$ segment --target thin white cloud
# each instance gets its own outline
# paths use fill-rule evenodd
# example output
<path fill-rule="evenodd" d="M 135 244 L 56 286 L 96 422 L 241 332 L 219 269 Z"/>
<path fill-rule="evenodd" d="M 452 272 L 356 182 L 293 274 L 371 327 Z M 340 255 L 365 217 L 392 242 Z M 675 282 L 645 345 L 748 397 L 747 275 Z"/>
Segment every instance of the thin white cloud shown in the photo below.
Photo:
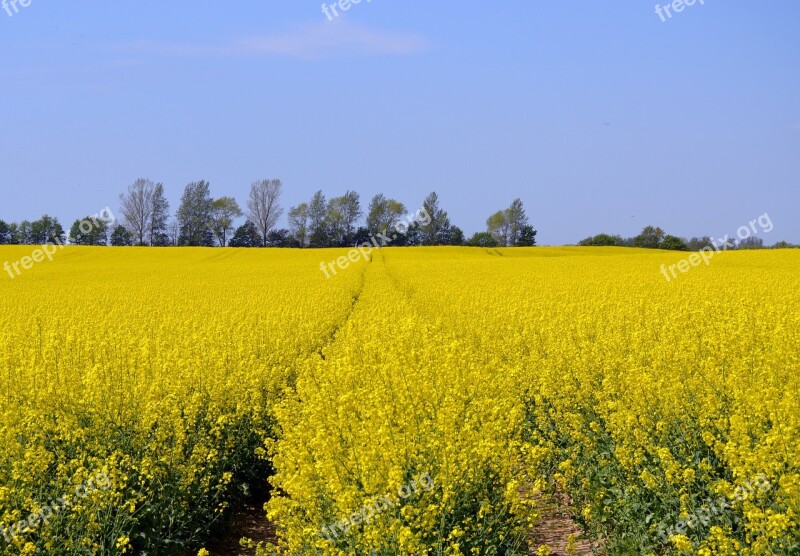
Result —
<path fill-rule="evenodd" d="M 378 31 L 341 20 L 303 26 L 289 32 L 243 38 L 220 44 L 174 43 L 143 41 L 123 45 L 124 49 L 140 53 L 154 53 L 168 55 L 201 56 L 272 56 L 314 59 L 348 55 L 408 55 L 417 53 L 427 48 L 427 42 L 419 36 Z"/>

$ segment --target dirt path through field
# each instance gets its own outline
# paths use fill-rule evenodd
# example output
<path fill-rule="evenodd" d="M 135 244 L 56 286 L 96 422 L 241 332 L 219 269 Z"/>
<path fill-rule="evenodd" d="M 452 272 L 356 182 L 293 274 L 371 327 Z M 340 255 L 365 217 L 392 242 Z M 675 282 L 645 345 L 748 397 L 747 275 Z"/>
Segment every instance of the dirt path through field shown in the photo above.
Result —
<path fill-rule="evenodd" d="M 542 519 L 533 529 L 529 540 L 530 546 L 529 554 L 536 554 L 539 547 L 545 544 L 549 546 L 551 556 L 593 556 L 592 543 L 581 539 L 581 533 L 579 528 L 558 502 L 546 503 Z M 261 503 L 251 502 L 236 511 L 231 520 L 231 526 L 223 535 L 208 546 L 211 556 L 253 556 L 256 551 L 240 547 L 239 540 L 244 537 L 249 538 L 256 542 L 270 542 L 275 540 L 275 528 L 266 518 Z M 576 535 L 575 551 L 570 553 L 566 551 L 570 535 Z"/>
<path fill-rule="evenodd" d="M 557 501 L 549 501 L 544 504 L 541 521 L 533 528 L 529 541 L 530 547 L 529 554 L 536 554 L 539 547 L 546 545 L 550 548 L 550 556 L 591 556 L 595 554 L 592 549 L 593 544 L 582 538 L 581 530 L 568 513 L 565 506 Z M 570 552 L 567 551 L 570 535 L 575 535 L 576 541 L 573 546 L 574 550 Z"/>
<path fill-rule="evenodd" d="M 262 542 L 270 542 L 275 540 L 275 526 L 267 520 L 263 506 L 263 502 L 251 501 L 236 510 L 230 520 L 230 526 L 224 531 L 222 535 L 212 541 L 207 548 L 212 556 L 251 556 L 255 555 L 255 550 L 247 549 L 240 546 L 240 539 L 245 538 L 252 539 L 255 543 Z"/>

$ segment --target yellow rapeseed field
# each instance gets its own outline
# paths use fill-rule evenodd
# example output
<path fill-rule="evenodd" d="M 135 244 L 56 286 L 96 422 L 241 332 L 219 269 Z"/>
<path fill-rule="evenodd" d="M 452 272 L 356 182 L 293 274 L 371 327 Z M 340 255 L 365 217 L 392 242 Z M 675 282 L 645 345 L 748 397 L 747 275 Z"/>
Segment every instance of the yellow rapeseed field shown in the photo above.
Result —
<path fill-rule="evenodd" d="M 127 249 L 69 247 L 17 277 L 0 276 L 0 550 L 4 554 L 197 554 L 209 530 L 235 502 L 269 479 L 274 488 L 264 516 L 277 525 L 278 539 L 258 553 L 342 555 L 527 555 L 532 527 L 542 515 L 541 501 L 555 493 L 568 502 L 576 520 L 606 554 L 800 555 L 800 251 L 727 252 L 667 283 L 660 270 L 686 254 L 613 248 L 385 248 L 326 279 L 319 264 L 347 253 L 343 250 Z M 0 247 L 0 263 L 30 255 L 30 247 Z"/>

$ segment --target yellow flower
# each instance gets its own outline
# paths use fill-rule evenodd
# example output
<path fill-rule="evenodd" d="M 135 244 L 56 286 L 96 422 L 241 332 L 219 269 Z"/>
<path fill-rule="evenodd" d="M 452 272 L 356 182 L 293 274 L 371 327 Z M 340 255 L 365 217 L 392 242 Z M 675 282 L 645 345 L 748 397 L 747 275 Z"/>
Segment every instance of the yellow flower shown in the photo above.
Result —
<path fill-rule="evenodd" d="M 332 556 L 379 551 L 427 556 L 432 544 L 469 555 L 526 536 L 546 511 L 551 492 L 580 512 L 592 532 L 612 523 L 620 535 L 642 530 L 641 500 L 651 501 L 653 515 L 710 522 L 691 531 L 696 547 L 678 530 L 674 549 L 708 555 L 760 554 L 772 547 L 790 546 L 799 527 L 800 474 L 795 471 L 800 443 L 800 336 L 800 251 L 727 252 L 667 283 L 659 269 L 691 254 L 605 248 L 476 249 L 472 248 L 380 249 L 327 279 L 319 269 L 320 259 L 348 257 L 348 250 L 121 249 L 66 247 L 60 259 L 12 280 L 0 279 L 0 503 L 4 527 L 27 519 L 50 501 L 79 491 L 71 506 L 46 525 L 26 524 L 31 533 L 17 551 L 100 551 L 105 538 L 116 539 L 117 552 L 134 551 L 132 542 L 153 519 L 187 524 L 174 535 L 191 539 L 197 527 L 229 511 L 228 504 L 254 487 L 241 482 L 259 469 L 273 469 L 271 498 L 267 510 L 280 535 L 272 552 Z M 0 261 L 25 257 L 28 246 L 0 246 Z M 338 546 L 319 532 L 333 525 L 348 531 Z M 662 543 L 657 523 L 650 521 L 651 542 Z M 729 516 L 741 525 L 726 529 Z"/>
<path fill-rule="evenodd" d="M 130 547 L 130 541 L 129 537 L 125 536 L 123 537 L 119 537 L 116 542 L 115 546 L 123 552 L 121 553 L 126 553 Z"/>

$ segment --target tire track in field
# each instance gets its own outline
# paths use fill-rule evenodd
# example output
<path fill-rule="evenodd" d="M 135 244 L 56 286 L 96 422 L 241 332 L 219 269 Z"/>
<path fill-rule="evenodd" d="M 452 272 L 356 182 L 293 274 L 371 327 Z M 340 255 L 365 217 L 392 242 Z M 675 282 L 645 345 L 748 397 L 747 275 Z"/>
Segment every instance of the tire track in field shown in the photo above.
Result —
<path fill-rule="evenodd" d="M 207 548 L 211 556 L 251 556 L 255 555 L 255 550 L 242 547 L 239 539 L 246 538 L 256 543 L 277 543 L 276 525 L 267 519 L 264 506 L 269 499 L 269 494 L 265 493 L 261 496 L 255 496 L 237 508 L 233 510 L 227 528 L 210 542 Z M 324 351 L 335 342 L 340 331 L 344 329 L 351 320 L 366 285 L 366 274 L 372 259 L 361 269 L 360 283 L 356 292 L 352 295 L 350 304 L 341 322 L 335 325 L 319 344 L 311 348 L 305 358 L 317 356 L 325 361 L 327 357 Z M 296 386 L 297 372 L 291 377 L 289 386 L 294 390 Z"/>
<path fill-rule="evenodd" d="M 591 542 L 584 537 L 581 529 L 572 517 L 567 497 L 560 492 L 552 496 L 539 496 L 539 509 L 541 513 L 541 517 L 537 524 L 530 529 L 527 540 L 529 554 L 535 555 L 540 547 L 547 545 L 551 556 L 591 556 L 604 553 L 598 549 L 599 544 Z M 408 301 L 415 311 L 423 311 L 419 314 L 424 316 L 425 306 L 417 304 L 414 289 L 402 281 L 391 269 L 383 253 L 380 252 L 382 267 L 393 287 Z M 487 249 L 486 253 L 492 257 L 506 257 L 499 249 Z M 570 535 L 575 537 L 573 550 L 567 551 Z"/>
<path fill-rule="evenodd" d="M 549 555 L 554 556 L 590 556 L 603 553 L 599 544 L 591 542 L 585 538 L 580 527 L 572 518 L 567 497 L 562 492 L 557 492 L 553 495 L 538 495 L 541 517 L 531 530 L 528 541 L 529 545 L 529 554 L 535 555 L 540 547 L 546 545 L 550 550 Z M 574 536 L 575 540 L 572 551 L 567 551 L 570 536 Z"/>
<path fill-rule="evenodd" d="M 357 291 L 352 295 L 350 307 L 348 309 L 343 320 L 339 324 L 334 326 L 326 338 L 314 351 L 322 360 L 326 360 L 325 349 L 335 342 L 339 333 L 351 320 L 357 305 L 364 291 L 366 284 L 366 276 L 367 270 L 372 262 L 372 260 L 368 259 L 369 262 L 364 265 L 360 276 L 361 280 Z"/>

